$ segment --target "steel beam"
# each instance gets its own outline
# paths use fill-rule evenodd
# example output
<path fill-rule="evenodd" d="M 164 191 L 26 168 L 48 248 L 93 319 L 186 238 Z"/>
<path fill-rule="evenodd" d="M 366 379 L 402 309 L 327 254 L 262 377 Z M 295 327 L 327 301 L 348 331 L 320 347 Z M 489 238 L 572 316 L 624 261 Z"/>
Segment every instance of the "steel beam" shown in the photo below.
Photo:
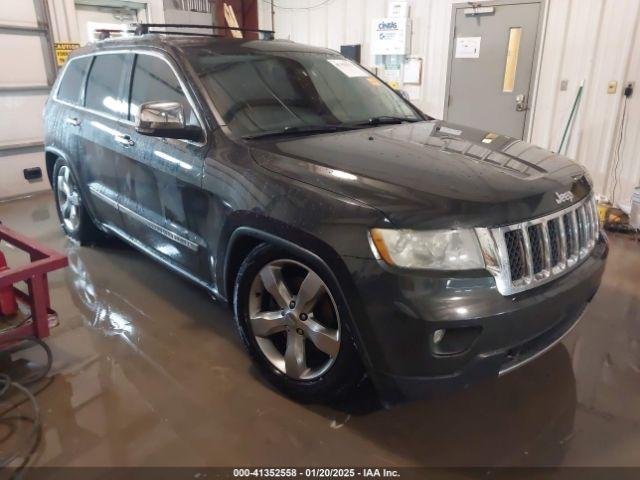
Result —
<path fill-rule="evenodd" d="M 47 33 L 47 29 L 42 26 L 33 27 L 29 26 L 14 25 L 6 24 L 0 24 L 0 33 L 15 33 L 30 34 L 43 35 Z"/>
<path fill-rule="evenodd" d="M 51 85 L 41 84 L 26 84 L 24 85 L 0 85 L 0 93 L 20 92 L 39 91 L 47 92 L 51 89 Z"/>
<path fill-rule="evenodd" d="M 10 151 L 31 149 L 36 148 L 40 148 L 44 146 L 44 141 L 33 140 L 35 141 L 27 141 L 12 143 L 0 143 L 0 152 Z"/>

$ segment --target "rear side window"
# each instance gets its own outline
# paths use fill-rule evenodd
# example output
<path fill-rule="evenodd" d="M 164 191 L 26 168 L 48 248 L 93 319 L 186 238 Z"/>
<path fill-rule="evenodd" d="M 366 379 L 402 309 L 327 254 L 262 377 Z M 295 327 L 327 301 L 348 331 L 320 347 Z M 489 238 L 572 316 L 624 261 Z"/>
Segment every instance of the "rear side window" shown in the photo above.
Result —
<path fill-rule="evenodd" d="M 87 108 L 119 117 L 125 116 L 127 112 L 127 103 L 120 98 L 120 90 L 121 80 L 129 59 L 126 54 L 104 54 L 96 56 L 88 78 L 85 97 L 85 104 Z"/>
<path fill-rule="evenodd" d="M 57 98 L 61 100 L 74 104 L 78 104 L 80 100 L 80 96 L 82 89 L 83 83 L 91 62 L 92 57 L 80 57 L 82 58 L 72 59 L 66 68 L 57 93 Z"/>
<path fill-rule="evenodd" d="M 136 121 L 140 105 L 147 102 L 178 102 L 183 106 L 186 125 L 199 126 L 198 121 L 182 89 L 178 79 L 169 65 L 163 60 L 154 56 L 138 54 L 132 79 L 129 120 Z"/>

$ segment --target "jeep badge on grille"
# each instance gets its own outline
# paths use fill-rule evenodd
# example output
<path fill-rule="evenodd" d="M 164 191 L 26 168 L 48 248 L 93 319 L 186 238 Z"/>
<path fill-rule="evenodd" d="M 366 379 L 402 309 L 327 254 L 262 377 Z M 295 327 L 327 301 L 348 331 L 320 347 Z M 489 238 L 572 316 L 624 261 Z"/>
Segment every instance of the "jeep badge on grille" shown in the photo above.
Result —
<path fill-rule="evenodd" d="M 555 193 L 556 197 L 556 202 L 557 204 L 561 204 L 565 202 L 570 202 L 574 200 L 574 196 L 572 192 L 568 191 L 563 193 L 557 192 Z"/>

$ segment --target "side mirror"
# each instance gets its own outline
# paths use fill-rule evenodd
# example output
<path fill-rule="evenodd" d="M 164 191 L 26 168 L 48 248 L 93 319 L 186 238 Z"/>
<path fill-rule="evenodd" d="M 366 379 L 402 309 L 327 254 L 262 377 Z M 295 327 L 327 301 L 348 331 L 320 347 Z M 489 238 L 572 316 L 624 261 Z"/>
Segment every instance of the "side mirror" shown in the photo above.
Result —
<path fill-rule="evenodd" d="M 158 137 L 180 139 L 197 141 L 202 140 L 203 134 L 201 128 L 193 126 L 187 126 L 184 117 L 184 110 L 182 105 L 177 102 L 150 102 L 140 105 L 136 125 L 136 131 L 143 135 Z"/>

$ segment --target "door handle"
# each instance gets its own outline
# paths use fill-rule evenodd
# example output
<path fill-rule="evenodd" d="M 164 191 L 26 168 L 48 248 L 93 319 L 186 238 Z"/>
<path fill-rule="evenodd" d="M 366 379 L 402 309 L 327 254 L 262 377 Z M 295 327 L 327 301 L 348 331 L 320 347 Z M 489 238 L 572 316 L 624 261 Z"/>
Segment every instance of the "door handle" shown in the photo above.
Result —
<path fill-rule="evenodd" d="M 135 145 L 135 142 L 131 139 L 130 135 L 116 135 L 114 138 L 115 141 L 126 147 L 131 147 Z"/>
<path fill-rule="evenodd" d="M 516 111 L 520 112 L 528 110 L 528 107 L 525 96 L 524 94 L 518 94 L 516 98 Z"/>
<path fill-rule="evenodd" d="M 80 121 L 78 118 L 74 117 L 66 117 L 64 121 L 67 124 L 74 126 L 79 126 L 81 122 Z"/>

